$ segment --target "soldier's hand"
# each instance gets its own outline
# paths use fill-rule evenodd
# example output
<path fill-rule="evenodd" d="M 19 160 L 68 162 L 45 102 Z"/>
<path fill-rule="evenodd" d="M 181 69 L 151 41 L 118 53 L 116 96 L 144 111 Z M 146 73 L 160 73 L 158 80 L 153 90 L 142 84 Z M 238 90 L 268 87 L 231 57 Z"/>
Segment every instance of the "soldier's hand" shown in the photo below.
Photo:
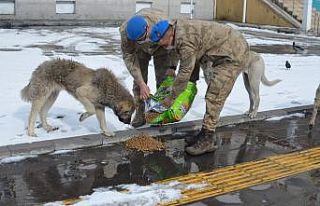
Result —
<path fill-rule="evenodd" d="M 140 89 L 140 98 L 143 100 L 147 100 L 150 94 L 150 89 L 144 82 L 139 85 Z"/>

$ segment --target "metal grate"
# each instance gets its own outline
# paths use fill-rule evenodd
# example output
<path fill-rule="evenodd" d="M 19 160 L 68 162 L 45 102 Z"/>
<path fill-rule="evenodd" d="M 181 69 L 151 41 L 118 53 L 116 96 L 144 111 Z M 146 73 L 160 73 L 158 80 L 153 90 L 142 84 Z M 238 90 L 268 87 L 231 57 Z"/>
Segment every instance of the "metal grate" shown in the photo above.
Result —
<path fill-rule="evenodd" d="M 182 198 L 171 202 L 163 203 L 159 205 L 179 205 L 199 201 L 204 199 L 247 188 L 272 181 L 301 173 L 315 169 L 320 169 L 320 147 L 312 149 L 281 155 L 272 156 L 262 160 L 243 163 L 214 170 L 210 172 L 205 172 L 195 173 L 183 176 L 172 178 L 158 182 L 164 184 L 173 181 L 178 181 L 187 184 L 206 184 L 206 186 L 200 189 L 191 189 L 182 191 Z"/>

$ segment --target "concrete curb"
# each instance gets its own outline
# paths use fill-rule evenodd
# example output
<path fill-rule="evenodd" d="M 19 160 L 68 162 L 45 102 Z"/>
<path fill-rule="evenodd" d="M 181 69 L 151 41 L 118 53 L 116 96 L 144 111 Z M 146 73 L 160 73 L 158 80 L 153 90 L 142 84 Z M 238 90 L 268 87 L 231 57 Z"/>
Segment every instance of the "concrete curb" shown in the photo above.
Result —
<path fill-rule="evenodd" d="M 40 142 L 26 143 L 14 145 L 9 145 L 0 147 L 0 158 L 4 158 L 12 156 L 25 155 L 36 155 L 50 153 L 58 150 L 73 149 L 78 149 L 108 145 L 125 141 L 138 134 L 147 133 L 153 136 L 161 136 L 182 133 L 198 130 L 201 128 L 202 120 L 196 120 L 194 121 L 182 122 L 159 126 L 147 126 L 137 129 L 132 129 L 120 131 L 117 131 L 115 137 L 107 138 L 99 134 L 95 134 L 71 137 L 67 138 L 42 141 Z M 218 124 L 218 127 L 224 126 L 255 121 L 261 121 L 269 118 L 282 116 L 297 113 L 304 112 L 311 109 L 313 105 L 304 105 L 306 106 L 301 106 L 281 109 L 259 112 L 256 118 L 252 119 L 249 118 L 245 115 L 226 116 L 221 118 Z"/>

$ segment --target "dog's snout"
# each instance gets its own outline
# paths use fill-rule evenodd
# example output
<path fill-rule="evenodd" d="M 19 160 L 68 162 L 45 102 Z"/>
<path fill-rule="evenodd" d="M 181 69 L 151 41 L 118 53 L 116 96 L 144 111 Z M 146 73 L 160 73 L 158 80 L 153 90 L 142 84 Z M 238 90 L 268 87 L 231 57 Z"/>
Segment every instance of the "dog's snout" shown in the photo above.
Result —
<path fill-rule="evenodd" d="M 130 124 L 131 122 L 131 118 L 119 118 L 120 121 L 126 124 Z"/>

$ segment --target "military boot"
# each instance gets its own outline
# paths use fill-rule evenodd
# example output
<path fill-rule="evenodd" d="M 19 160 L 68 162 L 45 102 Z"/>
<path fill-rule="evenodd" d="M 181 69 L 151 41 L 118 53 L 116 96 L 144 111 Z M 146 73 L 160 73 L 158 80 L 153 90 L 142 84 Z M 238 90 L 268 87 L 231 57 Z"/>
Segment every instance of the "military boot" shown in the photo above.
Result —
<path fill-rule="evenodd" d="M 199 132 L 192 132 L 194 133 L 190 133 L 187 135 L 186 136 L 184 139 L 186 144 L 186 147 L 190 146 L 196 143 L 197 142 L 199 137 L 198 136 Z"/>
<path fill-rule="evenodd" d="M 140 103 L 138 107 L 136 109 L 136 113 L 134 118 L 131 123 L 131 125 L 135 128 L 142 126 L 145 124 L 146 124 L 145 116 L 144 111 L 145 113 L 145 107 L 144 103 Z"/>
<path fill-rule="evenodd" d="M 216 140 L 215 139 L 214 135 L 214 131 L 212 131 L 202 128 L 198 135 L 196 136 L 198 140 L 192 145 L 187 147 L 186 148 L 186 152 L 191 155 L 195 155 L 194 156 L 203 154 L 208 152 L 212 152 L 216 150 L 217 148 Z"/>

